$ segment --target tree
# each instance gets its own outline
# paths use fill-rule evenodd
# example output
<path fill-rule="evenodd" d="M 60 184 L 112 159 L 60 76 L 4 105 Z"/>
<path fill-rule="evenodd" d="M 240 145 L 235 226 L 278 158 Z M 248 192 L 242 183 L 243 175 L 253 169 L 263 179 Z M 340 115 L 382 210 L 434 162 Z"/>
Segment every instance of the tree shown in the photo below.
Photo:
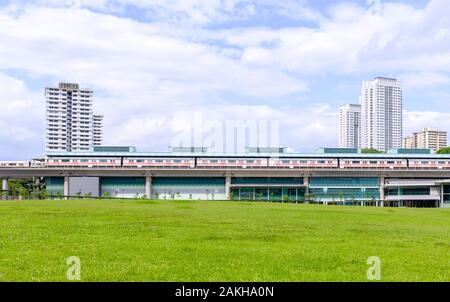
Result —
<path fill-rule="evenodd" d="M 450 147 L 445 147 L 447 148 L 443 148 L 437 151 L 437 154 L 450 154 Z"/>
<path fill-rule="evenodd" d="M 361 149 L 361 151 L 363 154 L 381 154 L 385 152 L 372 148 L 365 148 Z"/>
<path fill-rule="evenodd" d="M 102 197 L 106 198 L 110 198 L 111 197 L 111 193 L 107 191 L 105 192 L 103 192 Z"/>
<path fill-rule="evenodd" d="M 40 199 L 44 199 L 44 200 L 48 199 L 50 195 L 46 189 L 47 188 L 43 188 L 40 192 Z"/>
<path fill-rule="evenodd" d="M 19 196 L 20 196 L 24 199 L 28 199 L 30 196 L 30 192 L 26 189 L 22 187 L 21 189 L 20 187 L 18 194 L 19 192 Z"/>

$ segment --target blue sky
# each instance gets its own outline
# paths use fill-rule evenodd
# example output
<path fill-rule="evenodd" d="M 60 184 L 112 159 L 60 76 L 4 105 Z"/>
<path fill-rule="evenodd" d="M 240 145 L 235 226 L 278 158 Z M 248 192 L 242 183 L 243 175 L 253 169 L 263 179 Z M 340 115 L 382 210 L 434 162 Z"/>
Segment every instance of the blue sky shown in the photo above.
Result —
<path fill-rule="evenodd" d="M 337 111 L 340 106 L 358 101 L 361 81 L 378 76 L 387 76 L 401 79 L 404 90 L 404 135 L 428 126 L 450 131 L 450 4 L 447 0 L 394 1 L 360 0 L 349 1 L 303 0 L 92 0 L 88 1 L 60 0 L 0 1 L 0 143 L 0 160 L 23 159 L 42 156 L 44 145 L 44 87 L 63 81 L 72 81 L 95 90 L 95 111 L 105 115 L 105 144 L 136 145 L 141 151 L 166 150 L 180 132 L 191 126 L 195 116 L 223 123 L 228 120 L 276 120 L 280 122 L 280 144 L 301 152 L 311 152 L 322 146 L 337 145 Z"/>

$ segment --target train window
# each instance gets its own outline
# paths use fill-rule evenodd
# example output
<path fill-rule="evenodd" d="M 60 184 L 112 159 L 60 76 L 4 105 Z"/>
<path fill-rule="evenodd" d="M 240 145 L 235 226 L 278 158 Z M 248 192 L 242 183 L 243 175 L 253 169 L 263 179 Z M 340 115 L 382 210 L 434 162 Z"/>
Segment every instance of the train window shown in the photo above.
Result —
<path fill-rule="evenodd" d="M 377 164 L 379 162 L 375 161 L 370 161 L 370 164 Z"/>
<path fill-rule="evenodd" d="M 395 162 L 393 161 L 387 161 L 387 164 L 395 164 Z"/>
<path fill-rule="evenodd" d="M 227 162 L 232 163 L 236 163 L 236 160 L 230 160 Z"/>
<path fill-rule="evenodd" d="M 429 164 L 429 162 L 427 161 L 422 161 L 421 164 Z"/>
<path fill-rule="evenodd" d="M 443 161 L 439 161 L 439 164 L 445 164 L 447 163 Z"/>
<path fill-rule="evenodd" d="M 136 160 L 135 162 L 139 163 L 143 163 L 145 161 L 143 160 Z"/>
<path fill-rule="evenodd" d="M 288 160 L 283 160 L 282 163 L 285 164 L 287 164 L 291 162 Z"/>
<path fill-rule="evenodd" d="M 210 163 L 218 163 L 218 160 L 210 160 Z"/>
<path fill-rule="evenodd" d="M 109 161 L 105 160 L 100 160 L 99 162 L 100 162 L 104 163 Z"/>
<path fill-rule="evenodd" d="M 360 164 L 360 161 L 352 161 L 353 164 Z"/>
<path fill-rule="evenodd" d="M 172 162 L 177 163 L 181 163 L 181 160 L 175 160 Z"/>
<path fill-rule="evenodd" d="M 154 162 L 158 163 L 162 163 L 164 161 L 162 160 L 157 160 Z"/>
<path fill-rule="evenodd" d="M 60 162 L 62 162 L 66 163 L 71 161 L 69 160 L 65 159 Z"/>

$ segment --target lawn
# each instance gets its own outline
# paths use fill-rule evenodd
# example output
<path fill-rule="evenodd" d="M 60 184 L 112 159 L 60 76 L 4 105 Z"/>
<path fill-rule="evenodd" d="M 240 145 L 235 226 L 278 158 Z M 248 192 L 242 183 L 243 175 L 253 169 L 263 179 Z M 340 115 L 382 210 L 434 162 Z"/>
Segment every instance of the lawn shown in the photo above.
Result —
<path fill-rule="evenodd" d="M 0 281 L 66 281 L 67 258 L 74 255 L 81 259 L 81 281 L 366 281 L 367 257 L 378 256 L 381 260 L 382 281 L 450 281 L 450 209 L 420 209 L 331 206 L 238 202 L 162 201 L 125 200 L 119 201 L 0 201 Z"/>

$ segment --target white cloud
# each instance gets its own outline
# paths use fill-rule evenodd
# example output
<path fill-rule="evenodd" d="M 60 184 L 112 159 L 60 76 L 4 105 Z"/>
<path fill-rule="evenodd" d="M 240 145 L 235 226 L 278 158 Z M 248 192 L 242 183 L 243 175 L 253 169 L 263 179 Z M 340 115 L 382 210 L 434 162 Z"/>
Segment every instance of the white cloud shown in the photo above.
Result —
<path fill-rule="evenodd" d="M 402 83 L 404 89 L 410 90 L 427 88 L 440 86 L 444 85 L 448 85 L 450 82 L 450 76 L 443 73 L 425 72 L 418 72 L 416 73 L 410 73 L 399 75 L 398 77 Z"/>
<path fill-rule="evenodd" d="M 0 159 L 27 159 L 31 156 L 37 156 L 42 155 L 44 134 L 43 133 L 43 116 L 44 114 L 42 106 L 43 101 L 40 96 L 28 90 L 22 81 L 5 75 L 0 72 L 0 90 L 2 94 L 0 98 Z"/>
<path fill-rule="evenodd" d="M 417 9 L 409 5 L 404 4 L 386 3 L 382 6 L 379 14 L 373 14 L 368 8 L 346 3 L 336 5 L 330 9 L 328 18 L 321 18 L 318 27 L 294 27 L 277 29 L 263 28 L 242 28 L 223 31 L 225 41 L 231 45 L 244 48 L 243 58 L 256 47 L 265 50 L 265 56 L 272 59 L 265 64 L 300 74 L 312 74 L 378 72 L 387 73 L 431 71 L 438 72 L 450 72 L 450 21 L 447 17 L 450 13 L 450 8 L 445 0 L 432 0 L 425 9 Z"/>

